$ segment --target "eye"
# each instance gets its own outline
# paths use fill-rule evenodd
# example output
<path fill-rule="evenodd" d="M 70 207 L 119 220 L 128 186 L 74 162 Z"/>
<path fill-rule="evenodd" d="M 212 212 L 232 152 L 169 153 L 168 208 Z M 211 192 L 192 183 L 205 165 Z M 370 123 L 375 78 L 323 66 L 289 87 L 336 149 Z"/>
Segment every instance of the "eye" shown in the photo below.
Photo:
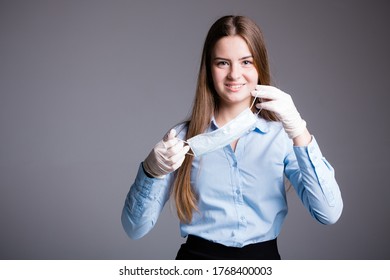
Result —
<path fill-rule="evenodd" d="M 217 67 L 224 68 L 229 66 L 229 62 L 227 61 L 219 60 L 221 61 L 216 61 L 216 63 Z"/>
<path fill-rule="evenodd" d="M 243 60 L 242 63 L 244 66 L 249 66 L 253 64 L 253 62 L 249 60 Z"/>

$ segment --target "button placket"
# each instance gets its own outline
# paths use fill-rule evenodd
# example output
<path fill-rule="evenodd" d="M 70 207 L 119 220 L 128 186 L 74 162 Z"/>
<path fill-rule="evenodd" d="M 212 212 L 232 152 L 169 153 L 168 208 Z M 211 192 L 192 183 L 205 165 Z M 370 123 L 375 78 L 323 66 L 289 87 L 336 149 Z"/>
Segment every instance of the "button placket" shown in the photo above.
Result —
<path fill-rule="evenodd" d="M 234 177 L 233 184 L 235 196 L 235 199 L 238 204 L 242 204 L 243 202 L 243 200 L 239 176 L 238 164 L 236 159 L 234 156 L 232 166 Z"/>

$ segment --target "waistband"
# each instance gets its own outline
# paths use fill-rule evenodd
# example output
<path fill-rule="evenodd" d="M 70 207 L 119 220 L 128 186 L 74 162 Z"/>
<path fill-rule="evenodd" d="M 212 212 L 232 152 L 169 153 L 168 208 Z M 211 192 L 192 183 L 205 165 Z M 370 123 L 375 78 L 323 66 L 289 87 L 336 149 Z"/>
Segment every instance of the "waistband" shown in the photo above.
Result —
<path fill-rule="evenodd" d="M 189 235 L 185 244 L 183 244 L 179 252 L 184 253 L 189 257 L 193 259 L 251 259 L 270 260 L 281 259 L 278 251 L 277 242 L 276 238 L 271 240 L 247 245 L 241 248 L 237 247 L 232 247 L 210 241 L 194 235 Z"/>

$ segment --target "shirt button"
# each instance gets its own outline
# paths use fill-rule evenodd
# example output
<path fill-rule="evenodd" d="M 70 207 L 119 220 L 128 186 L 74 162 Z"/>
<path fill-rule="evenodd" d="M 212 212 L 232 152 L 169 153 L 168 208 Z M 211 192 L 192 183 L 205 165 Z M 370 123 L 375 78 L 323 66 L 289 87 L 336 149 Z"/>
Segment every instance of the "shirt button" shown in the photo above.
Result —
<path fill-rule="evenodd" d="M 240 190 L 238 188 L 236 191 L 237 196 L 238 195 L 240 194 Z"/>

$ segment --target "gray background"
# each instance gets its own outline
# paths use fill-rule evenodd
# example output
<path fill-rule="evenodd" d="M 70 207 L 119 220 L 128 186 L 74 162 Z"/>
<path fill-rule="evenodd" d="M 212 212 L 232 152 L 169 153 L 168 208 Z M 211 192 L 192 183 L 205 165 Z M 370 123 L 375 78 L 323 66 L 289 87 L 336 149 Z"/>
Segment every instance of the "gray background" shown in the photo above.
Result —
<path fill-rule="evenodd" d="M 0 0 L 0 259 L 173 259 L 182 241 L 175 212 L 167 205 L 155 228 L 143 239 L 135 241 L 128 239 L 121 226 L 120 215 L 126 194 L 135 177 L 138 165 L 171 126 L 186 118 L 192 103 L 202 45 L 208 29 L 215 20 L 224 14 L 244 14 L 254 19 L 262 27 L 268 46 L 274 84 L 292 95 L 298 109 L 319 142 L 325 156 L 334 165 L 345 203 L 343 215 L 337 224 L 330 226 L 320 225 L 310 218 L 292 191 L 288 196 L 290 211 L 278 243 L 283 259 L 390 259 L 389 201 L 389 117 L 389 19 L 385 1 L 144 1 L 34 1 Z"/>

